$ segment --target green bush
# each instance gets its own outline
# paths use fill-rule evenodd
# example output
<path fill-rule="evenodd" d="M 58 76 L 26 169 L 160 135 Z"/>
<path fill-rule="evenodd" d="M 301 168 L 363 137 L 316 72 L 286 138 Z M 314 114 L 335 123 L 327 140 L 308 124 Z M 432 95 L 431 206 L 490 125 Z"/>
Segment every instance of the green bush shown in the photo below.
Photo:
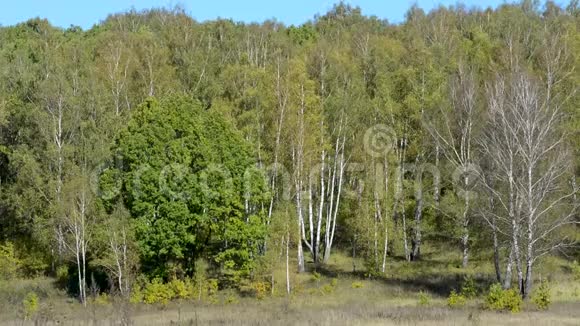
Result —
<path fill-rule="evenodd" d="M 486 303 L 488 308 L 492 310 L 501 311 L 510 311 L 514 313 L 521 311 L 523 301 L 521 297 L 517 291 L 513 289 L 504 290 L 500 284 L 496 283 L 491 286 L 488 294 L 486 298 Z"/>
<path fill-rule="evenodd" d="M 338 281 L 336 278 L 332 278 L 334 279 L 331 279 L 330 283 L 325 284 L 321 289 L 322 294 L 330 294 L 334 292 L 338 283 Z"/>
<path fill-rule="evenodd" d="M 40 276 L 44 274 L 44 272 L 48 270 L 49 265 L 46 260 L 46 257 L 43 257 L 43 253 L 36 250 L 26 250 L 26 255 L 22 258 L 20 267 L 21 269 L 21 273 L 28 277 L 36 277 Z"/>
<path fill-rule="evenodd" d="M 261 300 L 265 298 L 271 291 L 271 286 L 270 282 L 259 280 L 242 280 L 238 287 L 239 291 L 244 295 L 250 296 L 257 299 Z"/>
<path fill-rule="evenodd" d="M 507 289 L 509 290 L 504 291 L 504 309 L 507 310 L 511 311 L 512 313 L 516 313 L 520 311 L 522 307 L 523 303 L 522 297 L 520 295 L 516 290 L 512 289 Z"/>
<path fill-rule="evenodd" d="M 57 267 L 56 272 L 56 279 L 59 286 L 64 287 L 66 286 L 69 281 L 69 273 L 68 266 L 66 265 L 62 265 Z"/>
<path fill-rule="evenodd" d="M 13 279 L 17 277 L 22 264 L 20 260 L 16 256 L 13 244 L 9 242 L 3 245 L 0 245 L 0 280 L 9 280 Z"/>
<path fill-rule="evenodd" d="M 168 285 L 173 293 L 175 299 L 190 299 L 194 297 L 195 290 L 193 282 L 189 279 L 182 280 L 174 279 Z"/>
<path fill-rule="evenodd" d="M 469 299 L 476 297 L 477 293 L 477 289 L 475 285 L 474 279 L 470 276 L 466 276 L 462 285 L 461 290 L 461 295 Z"/>
<path fill-rule="evenodd" d="M 160 279 L 156 278 L 150 283 L 145 286 L 143 290 L 143 302 L 147 304 L 151 304 L 160 303 L 164 305 L 168 304 L 170 300 L 174 298 L 175 293 L 169 284 L 163 284 Z"/>
<path fill-rule="evenodd" d="M 271 287 L 270 283 L 266 282 L 254 282 L 252 283 L 255 293 L 255 297 L 260 300 L 266 297 L 266 295 L 270 292 L 271 288 Z"/>
<path fill-rule="evenodd" d="M 322 276 L 321 274 L 315 271 L 313 271 L 312 274 L 312 281 L 315 282 L 319 282 L 321 280 Z"/>
<path fill-rule="evenodd" d="M 370 259 L 366 258 L 364 262 L 365 271 L 365 277 L 372 279 L 380 277 L 383 274 L 379 268 L 380 267 L 376 265 L 376 261 L 374 259 Z"/>
<path fill-rule="evenodd" d="M 430 296 L 426 293 L 422 291 L 420 291 L 419 294 L 419 305 L 424 306 L 426 306 L 430 304 Z"/>
<path fill-rule="evenodd" d="M 551 303 L 551 299 L 550 290 L 551 290 L 547 281 L 542 281 L 540 285 L 534 292 L 531 299 L 539 310 L 546 310 L 549 306 Z"/>
<path fill-rule="evenodd" d="M 187 278 L 183 280 L 175 279 L 167 283 L 163 283 L 158 277 L 150 282 L 145 280 L 141 280 L 134 285 L 130 296 L 130 303 L 141 303 L 152 304 L 159 303 L 164 305 L 168 304 L 171 300 L 180 299 L 186 300 L 198 297 L 198 289 L 192 280 Z M 207 283 L 202 284 L 202 290 L 204 297 L 210 292 L 213 296 L 217 291 L 217 281 L 211 283 L 209 279 Z"/>
<path fill-rule="evenodd" d="M 352 281 L 351 288 L 356 289 L 365 287 L 364 286 L 364 284 L 362 282 L 358 281 L 354 281 L 353 283 Z"/>
<path fill-rule="evenodd" d="M 208 279 L 207 282 L 206 287 L 207 295 L 210 297 L 217 295 L 218 291 L 218 280 L 216 279 Z"/>
<path fill-rule="evenodd" d="M 108 305 L 111 303 L 111 299 L 109 295 L 106 293 L 100 293 L 96 295 L 93 300 L 93 303 L 97 305 L 104 306 Z"/>
<path fill-rule="evenodd" d="M 36 293 L 34 292 L 29 292 L 26 296 L 22 301 L 22 304 L 24 319 L 27 320 L 31 318 L 35 315 L 38 310 L 39 306 L 39 299 Z"/>
<path fill-rule="evenodd" d="M 231 289 L 229 289 L 222 292 L 223 299 L 223 303 L 226 304 L 235 304 L 239 303 L 239 298 L 235 290 Z"/>
<path fill-rule="evenodd" d="M 196 260 L 195 265 L 195 271 L 193 279 L 193 284 L 195 288 L 194 292 L 194 296 L 197 300 L 201 301 L 207 289 L 206 287 L 207 281 L 207 272 L 209 265 L 205 260 L 200 258 Z"/>
<path fill-rule="evenodd" d="M 488 294 L 486 298 L 486 304 L 489 309 L 494 310 L 502 310 L 503 308 L 503 291 L 504 291 L 499 283 L 494 283 L 490 288 Z"/>
<path fill-rule="evenodd" d="M 574 280 L 579 281 L 580 281 L 580 263 L 577 262 L 579 261 L 574 261 L 571 266 L 571 268 Z"/>
<path fill-rule="evenodd" d="M 142 288 L 139 284 L 135 284 L 131 290 L 131 293 L 129 299 L 130 303 L 136 304 L 139 303 L 143 302 L 143 292 Z"/>
<path fill-rule="evenodd" d="M 467 301 L 467 299 L 462 294 L 458 294 L 455 290 L 452 290 L 447 300 L 447 303 L 449 307 L 454 308 L 461 307 L 465 305 Z"/>

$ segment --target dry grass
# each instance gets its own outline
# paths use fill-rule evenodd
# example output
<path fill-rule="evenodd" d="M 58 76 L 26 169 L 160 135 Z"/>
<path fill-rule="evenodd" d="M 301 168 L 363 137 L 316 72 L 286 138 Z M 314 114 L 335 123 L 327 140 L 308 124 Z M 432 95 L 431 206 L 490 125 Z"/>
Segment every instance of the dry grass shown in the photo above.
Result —
<path fill-rule="evenodd" d="M 291 281 L 293 292 L 291 296 L 285 296 L 284 270 L 275 272 L 276 286 L 274 295 L 261 300 L 239 296 L 232 290 L 220 292 L 218 304 L 198 304 L 194 302 L 171 303 L 167 306 L 131 305 L 115 302 L 107 304 L 92 304 L 86 309 L 63 293 L 56 290 L 50 279 L 14 282 L 10 284 L 0 284 L 0 325 L 45 325 L 120 325 L 121 316 L 128 313 L 134 325 L 406 325 L 580 325 L 580 284 L 574 280 L 565 260 L 553 258 L 543 261 L 537 276 L 551 279 L 553 304 L 548 311 L 536 311 L 532 304 L 526 303 L 524 311 L 518 314 L 490 312 L 482 308 L 482 297 L 472 300 L 463 309 L 451 309 L 446 306 L 446 299 L 450 290 L 459 287 L 465 274 L 473 276 L 481 289 L 480 294 L 492 280 L 490 264 L 486 259 L 472 260 L 472 266 L 467 271 L 456 267 L 458 257 L 453 253 L 437 254 L 438 248 L 425 251 L 424 260 L 410 264 L 398 258 L 392 258 L 389 262 L 389 269 L 385 276 L 369 279 L 360 272 L 352 272 L 353 260 L 337 253 L 325 267 L 316 269 L 321 276 L 316 278 L 310 273 L 292 275 Z M 22 322 L 19 311 L 20 297 L 32 290 L 38 293 L 41 300 L 40 309 L 32 321 Z M 420 305 L 419 300 L 420 290 L 429 297 L 428 305 Z M 354 261 L 358 266 L 362 266 L 361 261 Z"/>
<path fill-rule="evenodd" d="M 577 325 L 580 318 L 580 303 L 558 303 L 547 312 L 529 311 L 516 314 L 485 311 L 472 307 L 459 310 L 453 310 L 443 306 L 418 307 L 411 304 L 401 305 L 395 302 L 379 304 L 365 302 L 333 305 L 328 306 L 318 303 L 313 306 L 310 301 L 275 299 L 264 301 L 241 302 L 233 305 L 222 305 L 198 306 L 187 304 L 180 307 L 173 305 L 164 308 L 144 307 L 137 307 L 133 314 L 132 321 L 133 325 L 289 325 L 509 325 Z M 44 325 L 118 325 L 118 317 L 113 307 L 99 307 L 96 313 L 97 319 L 96 323 L 88 308 L 83 317 L 77 313 L 76 317 L 42 322 L 37 324 Z M 20 321 L 6 321 L 0 325 L 32 325 L 32 322 L 24 323 Z"/>

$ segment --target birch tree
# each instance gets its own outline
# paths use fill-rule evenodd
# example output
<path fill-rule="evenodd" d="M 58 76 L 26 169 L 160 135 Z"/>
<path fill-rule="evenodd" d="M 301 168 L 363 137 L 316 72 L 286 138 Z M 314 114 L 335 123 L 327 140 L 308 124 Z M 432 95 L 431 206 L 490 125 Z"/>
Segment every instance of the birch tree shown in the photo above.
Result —
<path fill-rule="evenodd" d="M 515 137 L 518 127 L 513 122 L 512 112 L 508 110 L 509 100 L 505 80 L 498 76 L 494 84 L 488 86 L 487 93 L 490 119 L 489 128 L 480 144 L 487 158 L 491 163 L 491 171 L 487 171 L 484 184 L 500 207 L 503 212 L 493 211 L 483 215 L 485 219 L 492 228 L 492 232 L 500 232 L 508 238 L 510 243 L 508 261 L 507 259 L 503 288 L 511 287 L 512 274 L 514 263 L 516 268 L 519 290 L 523 283 L 523 275 L 521 263 L 521 255 L 519 243 L 519 238 L 521 223 L 521 218 L 519 210 L 521 199 L 517 190 L 515 180 L 522 174 L 518 165 L 518 151 Z"/>
<path fill-rule="evenodd" d="M 469 259 L 469 244 L 470 236 L 469 229 L 472 216 L 472 200 L 469 189 L 474 181 L 474 176 L 470 176 L 474 161 L 474 145 L 475 141 L 474 132 L 474 124 L 477 117 L 477 96 L 475 78 L 472 71 L 466 71 L 465 67 L 460 67 L 456 77 L 450 89 L 450 100 L 451 110 L 440 109 L 440 117 L 442 121 L 436 125 L 427 123 L 427 128 L 438 144 L 442 145 L 444 154 L 455 170 L 459 188 L 455 190 L 463 199 L 461 216 L 458 217 L 458 225 L 461 230 L 462 260 L 463 269 L 467 267 Z"/>
<path fill-rule="evenodd" d="M 320 118 L 319 99 L 314 90 L 314 81 L 307 78 L 305 67 L 303 62 L 297 60 L 292 62 L 292 68 L 291 80 L 296 82 L 290 88 L 291 103 L 288 129 L 285 131 L 290 133 L 287 138 L 291 140 L 290 154 L 293 170 L 293 177 L 294 197 L 296 209 L 299 238 L 303 241 L 297 241 L 298 271 L 304 272 L 304 261 L 303 244 L 307 247 L 311 254 L 314 255 L 315 242 L 314 223 L 314 204 L 312 200 L 312 177 L 309 173 L 314 165 L 312 157 L 318 142 L 319 132 L 317 125 Z"/>
<path fill-rule="evenodd" d="M 487 147 L 488 152 L 492 155 L 507 187 L 505 189 L 497 187 L 491 188 L 492 192 L 507 212 L 507 218 L 499 217 L 511 224 L 511 230 L 505 233 L 511 234 L 511 246 L 504 284 L 506 288 L 511 281 L 511 263 L 515 259 L 518 278 L 518 289 L 523 297 L 527 297 L 532 291 L 534 263 L 541 257 L 557 249 L 572 245 L 572 240 L 559 236 L 558 231 L 567 225 L 579 223 L 574 218 L 578 204 L 573 198 L 578 190 L 566 183 L 572 170 L 570 154 L 565 145 L 566 136 L 560 130 L 559 125 L 565 117 L 562 110 L 562 102 L 568 97 L 552 97 L 549 84 L 544 90 L 527 72 L 517 71 L 508 77 L 499 77 L 494 86 L 495 92 L 490 98 L 491 114 L 498 117 L 494 120 L 499 127 L 492 131 L 492 140 L 504 140 L 495 146 L 503 146 L 503 149 Z"/>
<path fill-rule="evenodd" d="M 119 116 L 124 108 L 130 111 L 131 105 L 127 90 L 129 86 L 131 56 L 130 50 L 124 43 L 122 39 L 112 39 L 107 42 L 100 51 L 100 58 L 104 67 L 102 71 L 112 99 L 114 108 L 115 115 Z"/>
<path fill-rule="evenodd" d="M 88 245 L 90 236 L 89 229 L 92 221 L 90 217 L 90 211 L 91 200 L 89 191 L 85 181 L 81 176 L 70 182 L 67 186 L 65 204 L 61 221 L 63 230 L 64 245 L 69 253 L 73 256 L 73 260 L 77 268 L 77 280 L 80 302 L 86 307 L 86 298 L 87 278 L 86 274 Z"/>
<path fill-rule="evenodd" d="M 523 241 L 526 259 L 525 266 L 525 284 L 522 290 L 522 296 L 526 297 L 531 293 L 533 281 L 533 266 L 537 259 L 555 249 L 568 244 L 563 240 L 552 240 L 553 233 L 567 224 L 579 223 L 573 219 L 578 203 L 572 202 L 570 207 L 566 209 L 576 190 L 561 184 L 571 168 L 569 153 L 563 145 L 565 141 L 564 136 L 558 132 L 558 125 L 562 120 L 561 104 L 552 99 L 551 88 L 549 83 L 544 95 L 533 80 L 523 72 L 514 76 L 513 82 L 514 101 L 509 107 L 515 111 L 513 124 L 521 126 L 516 138 L 516 143 L 523 172 L 523 177 L 516 180 L 516 186 L 522 198 L 525 237 Z"/>

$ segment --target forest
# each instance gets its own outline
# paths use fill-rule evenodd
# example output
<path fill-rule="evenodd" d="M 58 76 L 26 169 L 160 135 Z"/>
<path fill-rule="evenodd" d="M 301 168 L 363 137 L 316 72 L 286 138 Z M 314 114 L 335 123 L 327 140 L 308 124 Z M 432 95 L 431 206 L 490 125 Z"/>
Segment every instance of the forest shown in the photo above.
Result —
<path fill-rule="evenodd" d="M 572 325 L 580 319 L 580 219 L 577 178 L 580 168 L 580 1 L 564 4 L 526 0 L 485 9 L 461 5 L 441 6 L 427 13 L 415 4 L 408 9 L 403 23 L 395 24 L 363 13 L 360 8 L 343 3 L 301 25 L 287 26 L 275 20 L 247 24 L 227 19 L 197 22 L 180 6 L 112 14 L 91 29 L 55 27 L 41 17 L 12 26 L 0 26 L 0 307 L 0 324 L 20 320 L 44 324 L 77 314 L 112 320 L 111 324 L 144 324 L 134 316 L 179 313 L 179 318 L 207 324 L 228 305 L 234 314 L 220 324 L 236 324 L 246 319 L 244 304 L 285 314 L 287 324 L 354 324 L 340 307 L 320 321 L 321 311 L 362 302 L 364 296 L 384 309 L 401 303 L 412 308 L 382 313 L 357 306 L 363 324 L 385 320 L 415 324 L 412 316 L 423 308 L 426 320 L 440 318 L 479 318 L 495 324 L 503 321 L 495 310 L 544 314 L 552 302 L 556 316 L 569 319 L 551 322 Z M 272 315 L 248 324 L 270 325 L 282 321 Z"/>

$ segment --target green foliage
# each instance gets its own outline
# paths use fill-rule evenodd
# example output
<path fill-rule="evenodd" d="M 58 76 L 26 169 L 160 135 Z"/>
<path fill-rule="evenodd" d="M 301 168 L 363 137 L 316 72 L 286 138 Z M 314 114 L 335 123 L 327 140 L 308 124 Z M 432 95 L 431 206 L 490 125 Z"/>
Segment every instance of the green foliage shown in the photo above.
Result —
<path fill-rule="evenodd" d="M 499 311 L 510 311 L 514 313 L 520 312 L 523 304 L 522 298 L 519 294 L 515 289 L 503 289 L 500 284 L 496 283 L 490 287 L 488 294 L 486 298 L 486 305 L 489 309 Z"/>
<path fill-rule="evenodd" d="M 143 290 L 143 302 L 147 304 L 152 304 L 159 303 L 163 305 L 166 305 L 174 298 L 175 294 L 173 291 L 173 287 L 169 284 L 164 284 L 160 279 L 156 278 L 145 286 Z"/>
<path fill-rule="evenodd" d="M 531 299 L 539 310 L 547 310 L 551 303 L 551 289 L 549 283 L 546 281 L 542 281 L 539 287 L 532 293 Z"/>
<path fill-rule="evenodd" d="M 134 303 L 157 304 L 167 305 L 171 300 L 188 300 L 197 298 L 198 292 L 195 282 L 188 278 L 183 280 L 175 279 L 163 284 L 162 279 L 156 278 L 151 281 L 142 281 L 134 286 L 130 298 L 130 302 Z M 210 298 L 212 301 L 217 293 L 217 280 L 207 280 L 202 285 L 202 294 L 204 299 Z"/>
<path fill-rule="evenodd" d="M 319 273 L 315 271 L 313 271 L 312 274 L 312 281 L 319 283 L 322 278 L 322 275 Z"/>
<path fill-rule="evenodd" d="M 36 293 L 34 292 L 29 292 L 26 296 L 22 301 L 22 306 L 24 318 L 26 320 L 30 319 L 35 315 L 39 308 L 39 299 Z"/>
<path fill-rule="evenodd" d="M 290 38 L 297 44 L 302 45 L 316 38 L 316 33 L 312 25 L 306 24 L 299 27 L 290 26 L 287 31 Z"/>
<path fill-rule="evenodd" d="M 198 301 L 201 301 L 206 294 L 207 288 L 206 284 L 207 280 L 207 273 L 208 265 L 205 260 L 200 258 L 196 260 L 195 267 L 195 271 L 193 279 L 193 284 L 195 288 L 194 290 L 195 296 Z"/>
<path fill-rule="evenodd" d="M 249 281 L 247 282 L 242 282 L 239 289 L 241 293 L 247 294 L 251 296 L 260 300 L 264 299 L 271 291 L 271 283 L 264 281 Z"/>
<path fill-rule="evenodd" d="M 99 293 L 96 297 L 94 303 L 95 301 L 95 304 L 104 306 L 109 304 L 111 303 L 111 299 L 108 293 Z"/>
<path fill-rule="evenodd" d="M 580 264 L 578 261 L 574 261 L 571 265 L 572 274 L 575 281 L 580 281 Z"/>
<path fill-rule="evenodd" d="M 455 308 L 462 307 L 466 304 L 467 300 L 466 297 L 461 294 L 459 294 L 454 290 L 452 290 L 447 300 L 447 305 L 452 308 Z"/>
<path fill-rule="evenodd" d="M 362 282 L 358 281 L 355 281 L 351 283 L 351 288 L 355 289 L 359 289 L 364 287 L 364 284 Z"/>
<path fill-rule="evenodd" d="M 418 300 L 419 305 L 424 306 L 425 306 L 429 305 L 431 301 L 431 297 L 426 293 L 424 291 L 420 291 L 418 296 L 419 298 L 419 302 Z"/>
<path fill-rule="evenodd" d="M 21 260 L 16 257 L 14 245 L 11 243 L 7 243 L 0 246 L 0 280 L 10 280 L 15 278 L 19 276 L 19 272 L 21 267 Z"/>
<path fill-rule="evenodd" d="M 46 272 L 49 266 L 46 257 L 44 257 L 42 252 L 38 251 L 34 251 L 26 254 L 21 260 L 21 269 L 23 274 L 28 277 L 35 277 L 41 275 Z"/>
<path fill-rule="evenodd" d="M 486 303 L 488 307 L 489 308 L 495 310 L 502 310 L 503 308 L 503 304 L 504 290 L 499 283 L 494 283 L 490 288 L 488 294 L 486 298 Z"/>
<path fill-rule="evenodd" d="M 66 265 L 61 265 L 57 267 L 56 272 L 56 280 L 58 284 L 62 287 L 66 286 L 69 280 L 69 267 Z"/>
<path fill-rule="evenodd" d="M 477 290 L 473 277 L 469 276 L 466 276 L 463 283 L 461 287 L 461 292 L 460 290 L 461 295 L 468 299 L 471 299 L 477 296 Z"/>
<path fill-rule="evenodd" d="M 376 264 L 375 260 L 376 259 L 368 257 L 370 258 L 364 260 L 365 272 L 365 276 L 368 278 L 377 278 L 381 276 L 382 274 L 381 270 L 379 268 Z"/>
<path fill-rule="evenodd" d="M 136 111 L 127 127 L 119 136 L 115 150 L 125 167 L 121 174 L 131 215 L 136 219 L 136 235 L 141 253 L 142 268 L 151 275 L 169 277 L 168 262 L 182 263 L 203 254 L 212 257 L 224 267 L 224 271 L 233 275 L 247 275 L 253 268 L 258 249 L 256 245 L 265 235 L 260 209 L 250 213 L 244 212 L 244 193 L 257 208 L 265 196 L 264 178 L 258 178 L 259 172 L 251 169 L 252 163 L 249 147 L 238 132 L 221 117 L 200 107 L 200 103 L 181 97 L 173 97 L 160 100 L 148 100 Z M 184 264 L 183 270 L 188 271 Z"/>
<path fill-rule="evenodd" d="M 233 293 L 229 293 L 225 298 L 224 302 L 227 304 L 235 304 L 239 303 L 239 300 L 237 296 Z"/>
<path fill-rule="evenodd" d="M 338 280 L 336 278 L 332 278 L 329 283 L 326 284 L 322 286 L 321 291 L 324 294 L 330 294 L 334 292 L 335 291 L 338 284 Z"/>
<path fill-rule="evenodd" d="M 181 280 L 175 279 L 170 281 L 168 285 L 173 293 L 175 299 L 189 299 L 193 298 L 195 289 L 193 282 L 189 279 Z"/>
<path fill-rule="evenodd" d="M 137 304 L 142 302 L 143 300 L 143 290 L 141 284 L 136 284 L 132 287 L 131 292 L 129 298 L 129 302 L 133 304 Z"/>

